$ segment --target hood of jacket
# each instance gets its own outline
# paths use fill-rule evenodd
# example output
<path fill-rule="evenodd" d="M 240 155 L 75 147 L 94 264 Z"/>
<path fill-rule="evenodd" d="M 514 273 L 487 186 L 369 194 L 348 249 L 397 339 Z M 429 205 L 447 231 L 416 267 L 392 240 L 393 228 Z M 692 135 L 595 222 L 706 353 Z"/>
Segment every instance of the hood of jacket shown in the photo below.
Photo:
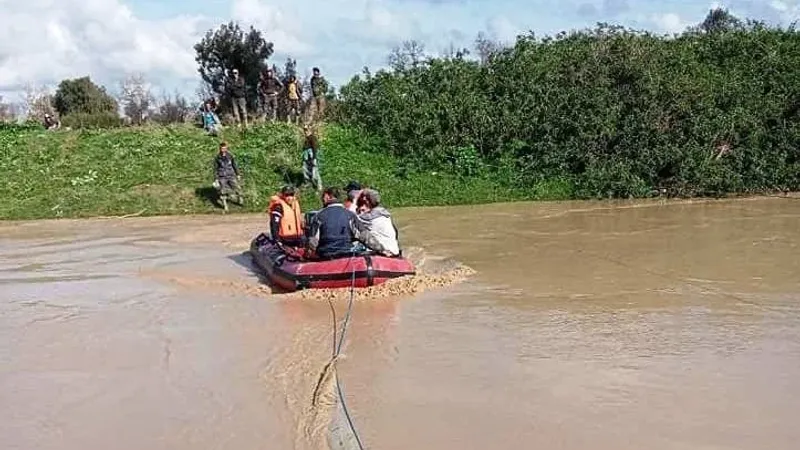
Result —
<path fill-rule="evenodd" d="M 377 218 L 382 217 L 391 218 L 391 215 L 388 210 L 381 206 L 377 206 L 370 211 L 362 214 L 360 218 L 367 221 L 371 221 Z"/>

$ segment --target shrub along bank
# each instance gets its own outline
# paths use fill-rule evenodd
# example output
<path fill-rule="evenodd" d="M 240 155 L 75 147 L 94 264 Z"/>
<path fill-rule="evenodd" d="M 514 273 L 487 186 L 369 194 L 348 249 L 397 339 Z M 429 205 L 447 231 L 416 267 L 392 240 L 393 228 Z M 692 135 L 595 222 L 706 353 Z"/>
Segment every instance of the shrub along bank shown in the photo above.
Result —
<path fill-rule="evenodd" d="M 593 30 L 560 34 L 551 38 L 520 37 L 514 46 L 494 54 L 485 65 L 458 57 L 433 59 L 421 64 L 355 78 L 343 88 L 339 113 L 346 122 L 372 132 L 413 171 L 413 167 L 444 171 L 469 177 L 487 177 L 515 191 L 556 193 L 576 198 L 647 196 L 659 191 L 679 196 L 706 196 L 800 188 L 800 76 L 800 33 L 752 22 L 745 24 L 732 20 L 722 25 L 691 30 L 672 38 L 602 25 Z"/>
<path fill-rule="evenodd" d="M 126 128 L 95 130 L 46 132 L 38 125 L 21 126 L 0 124 L 0 173 L 4 173 L 4 182 L 0 184 L 0 219 L 25 219 L 137 214 L 149 215 L 219 212 L 211 184 L 214 178 L 212 162 L 220 139 L 207 136 L 200 130 L 189 126 Z M 355 179 L 380 189 L 388 205 L 393 206 L 490 202 L 523 198 L 524 193 L 513 191 L 483 178 L 466 178 L 429 171 L 407 172 L 395 156 L 379 147 L 377 141 L 346 127 L 332 125 L 322 129 L 321 171 L 324 184 L 344 186 L 348 180 Z M 247 200 L 243 208 L 233 207 L 231 211 L 261 212 L 266 209 L 269 198 L 284 182 L 301 182 L 300 147 L 302 134 L 298 128 L 283 124 L 256 127 L 244 134 L 227 130 L 224 136 L 243 171 L 243 188 Z M 301 198 L 304 209 L 318 207 L 320 202 L 316 193 L 305 190 Z"/>

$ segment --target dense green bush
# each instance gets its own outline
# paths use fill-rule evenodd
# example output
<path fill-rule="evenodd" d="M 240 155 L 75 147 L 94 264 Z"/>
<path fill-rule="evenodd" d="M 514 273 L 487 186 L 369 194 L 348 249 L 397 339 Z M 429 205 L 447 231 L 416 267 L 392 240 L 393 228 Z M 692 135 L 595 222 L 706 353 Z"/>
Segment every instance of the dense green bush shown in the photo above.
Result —
<path fill-rule="evenodd" d="M 579 197 L 640 197 L 665 190 L 674 195 L 714 195 L 732 192 L 752 192 L 770 189 L 800 189 L 800 76 L 800 35 L 793 29 L 768 28 L 762 24 L 736 22 L 736 26 L 692 29 L 678 36 L 666 37 L 601 24 L 595 29 L 542 38 L 527 35 L 483 64 L 461 58 L 434 58 L 419 66 L 358 76 L 343 88 L 339 113 L 345 121 L 375 133 L 393 153 L 411 164 L 467 176 L 484 175 L 536 192 L 548 188 Z"/>
<path fill-rule="evenodd" d="M 73 113 L 62 117 L 61 120 L 62 127 L 69 127 L 75 129 L 101 129 L 118 127 L 122 125 L 122 120 L 117 113 L 110 112 L 106 113 Z"/>

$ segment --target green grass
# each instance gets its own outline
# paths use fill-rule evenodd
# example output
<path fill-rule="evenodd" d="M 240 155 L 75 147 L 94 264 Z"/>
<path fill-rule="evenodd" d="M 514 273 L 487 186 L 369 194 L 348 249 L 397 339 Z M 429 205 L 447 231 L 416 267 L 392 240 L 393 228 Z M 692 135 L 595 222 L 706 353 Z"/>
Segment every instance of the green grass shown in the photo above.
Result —
<path fill-rule="evenodd" d="M 0 219 L 72 218 L 131 214 L 154 215 L 218 213 L 220 209 L 212 200 L 212 162 L 220 140 L 225 139 L 243 171 L 244 207 L 233 206 L 231 212 L 260 212 L 266 209 L 269 197 L 286 182 L 300 177 L 301 131 L 296 127 L 283 124 L 256 127 L 244 134 L 228 129 L 220 139 L 207 136 L 199 129 L 187 126 L 171 127 L 122 128 L 109 130 L 45 132 L 37 127 L 0 126 L 0 147 L 3 153 L 0 168 L 6 179 L 0 188 L 4 201 L 0 205 Z M 401 170 L 400 161 L 377 145 L 376 141 L 352 129 L 331 125 L 321 129 L 322 142 L 321 173 L 325 185 L 344 186 L 348 180 L 354 179 L 380 190 L 387 206 L 426 206 L 481 203 L 543 197 L 541 191 L 523 192 L 494 181 L 491 176 L 465 178 L 433 172 Z M 319 207 L 318 195 L 305 187 L 301 199 L 304 209 Z"/>

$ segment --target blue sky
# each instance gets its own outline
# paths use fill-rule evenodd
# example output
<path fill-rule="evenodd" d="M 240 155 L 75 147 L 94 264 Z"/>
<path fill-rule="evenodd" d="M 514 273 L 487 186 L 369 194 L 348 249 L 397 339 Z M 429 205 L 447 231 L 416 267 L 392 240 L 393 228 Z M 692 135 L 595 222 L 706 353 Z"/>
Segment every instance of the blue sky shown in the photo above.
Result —
<path fill-rule="evenodd" d="M 517 34 L 532 31 L 539 35 L 592 26 L 597 22 L 609 22 L 662 33 L 679 32 L 688 25 L 698 23 L 717 2 L 678 0 L 494 0 L 306 0 L 293 2 L 265 0 L 25 0 L 2 0 L 4 13 L 0 17 L 0 94 L 11 99 L 28 85 L 52 88 L 60 79 L 88 74 L 114 92 L 123 78 L 141 72 L 152 84 L 156 92 L 177 90 L 192 96 L 199 82 L 192 46 L 208 29 L 230 20 L 256 25 L 275 46 L 274 61 L 281 66 L 288 54 L 297 58 L 300 71 L 306 73 L 316 64 L 335 85 L 343 84 L 366 65 L 374 69 L 384 66 L 390 48 L 405 39 L 419 39 L 431 54 L 439 53 L 452 44 L 458 47 L 470 47 L 477 33 L 482 31 L 503 42 L 512 42 Z M 731 0 L 720 4 L 740 16 L 787 24 L 800 18 L 800 0 Z"/>

